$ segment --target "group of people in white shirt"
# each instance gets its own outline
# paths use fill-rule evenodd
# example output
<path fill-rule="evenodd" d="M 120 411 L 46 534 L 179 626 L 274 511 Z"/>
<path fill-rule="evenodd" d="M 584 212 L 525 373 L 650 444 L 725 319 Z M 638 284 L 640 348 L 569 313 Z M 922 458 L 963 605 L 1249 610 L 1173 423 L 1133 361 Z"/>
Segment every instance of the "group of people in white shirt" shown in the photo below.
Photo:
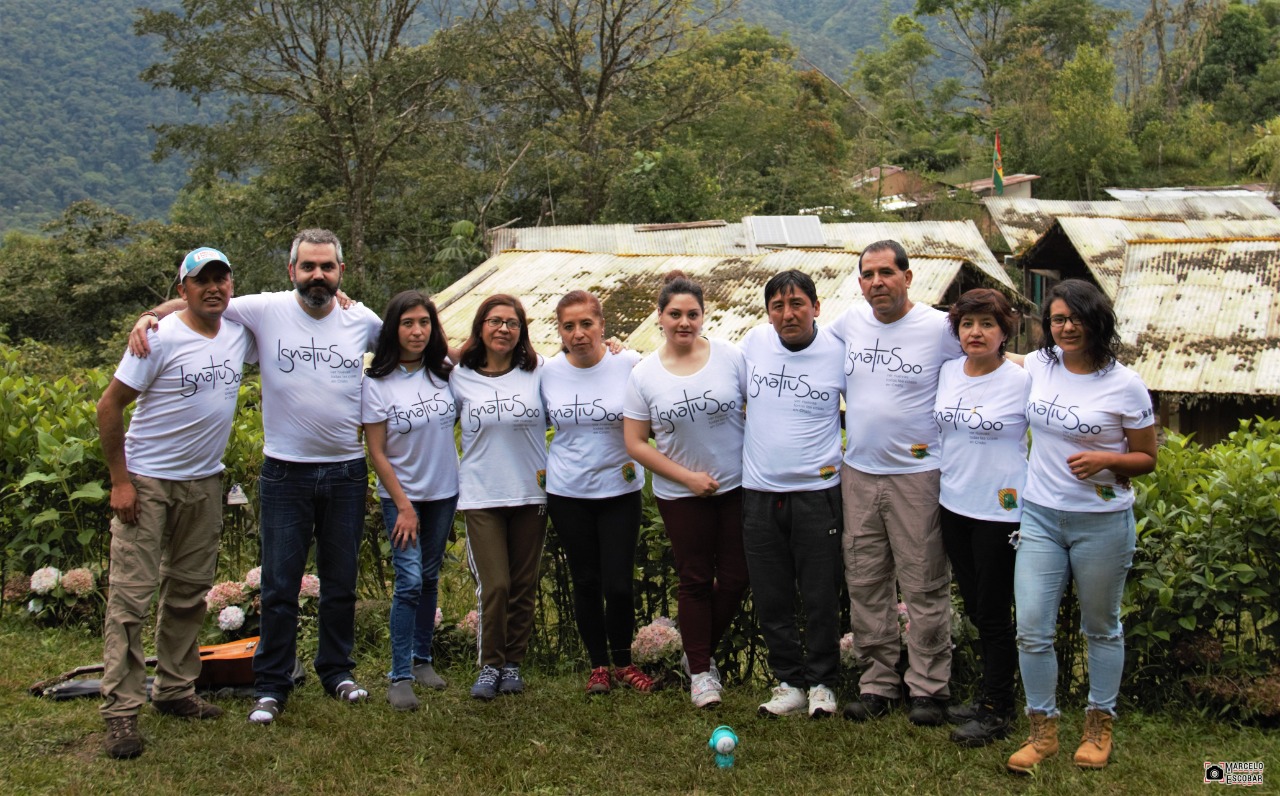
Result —
<path fill-rule="evenodd" d="M 631 584 L 647 469 L 678 574 L 678 619 L 694 706 L 717 705 L 724 692 L 714 655 L 749 586 L 777 685 L 760 714 L 826 716 L 838 711 L 840 584 L 848 586 L 855 653 L 865 668 L 844 717 L 862 722 L 886 715 L 906 696 L 916 725 L 960 724 L 951 737 L 969 747 L 1008 737 L 1015 718 L 1014 660 L 1021 667 L 1032 733 L 1008 763 L 1011 771 L 1026 772 L 1058 750 L 1054 626 L 1067 576 L 1076 578 L 1089 651 L 1090 702 L 1077 765 L 1099 768 L 1107 762 L 1124 648 L 1118 604 L 1134 541 L 1130 479 L 1155 467 L 1154 414 L 1141 380 L 1115 360 L 1114 313 L 1095 286 L 1068 279 L 1049 294 L 1043 347 L 1020 362 L 1004 355 L 1018 320 L 1004 295 L 984 288 L 964 294 L 947 313 L 909 301 L 909 257 L 895 241 L 873 243 L 859 257 L 859 282 L 866 299 L 826 326 L 812 278 L 796 270 L 776 274 L 763 289 L 767 321 L 736 345 L 702 336 L 706 305 L 701 286 L 677 271 L 667 276 L 656 304 L 664 344 L 647 357 L 607 347 L 603 307 L 590 292 L 572 290 L 555 307 L 562 350 L 549 360 L 535 352 L 520 299 L 500 293 L 481 302 L 464 345 L 451 355 L 434 303 L 418 290 L 397 294 L 381 319 L 362 307 L 336 308 L 342 251 L 332 233 L 308 229 L 294 242 L 289 268 L 295 291 L 220 301 L 255 345 L 262 374 L 266 455 L 262 475 L 263 620 L 252 721 L 269 724 L 281 713 L 293 683 L 298 582 L 313 540 L 322 584 L 317 672 L 326 691 L 349 703 L 369 695 L 351 675 L 355 570 L 366 477 L 355 426 L 363 424 L 397 576 L 390 616 L 392 656 L 388 702 L 402 711 L 418 707 L 414 686 L 445 688 L 431 655 L 440 568 L 456 508 L 466 520 L 466 556 L 477 587 L 479 672 L 469 693 L 481 701 L 521 691 L 548 514 L 569 562 L 575 619 L 589 658 L 588 694 L 606 693 L 619 684 L 649 693 L 655 682 L 630 659 L 636 617 Z M 951 572 L 978 631 L 984 675 L 972 704 L 949 707 Z M 197 719 L 220 711 L 194 695 L 185 646 L 161 692 Z M 173 318 L 148 328 L 177 303 L 143 315 L 130 342 L 135 352 L 168 357 Z M 132 448 L 113 467 L 113 507 L 122 526 L 134 521 L 116 482 L 147 475 Z M 137 713 L 137 697 L 110 697 L 104 687 L 107 722 Z M 909 615 L 907 672 L 898 675 L 900 599 Z M 116 378 L 142 393 L 137 355 L 130 353 Z M 108 607 L 108 650 L 138 636 L 136 626 L 113 631 Z M 137 437 L 158 420 L 139 403 Z M 216 555 L 189 591 L 211 581 Z M 360 380 L 361 355 L 371 347 L 374 360 Z M 188 480 L 202 474 L 163 472 L 154 477 Z M 1027 426 L 1036 434 L 1027 475 Z M 141 752 L 141 738 L 119 746 Z"/>

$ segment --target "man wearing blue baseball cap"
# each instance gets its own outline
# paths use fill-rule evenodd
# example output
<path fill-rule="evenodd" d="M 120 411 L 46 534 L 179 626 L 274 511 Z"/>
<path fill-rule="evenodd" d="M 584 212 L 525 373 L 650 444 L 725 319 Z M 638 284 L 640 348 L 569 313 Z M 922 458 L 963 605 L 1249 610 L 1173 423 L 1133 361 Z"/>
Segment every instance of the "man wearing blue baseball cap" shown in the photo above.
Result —
<path fill-rule="evenodd" d="M 161 713 L 189 719 L 213 719 L 223 712 L 196 695 L 194 684 L 201 668 L 197 636 L 206 614 L 205 596 L 214 580 L 221 527 L 222 457 L 229 438 L 244 361 L 256 359 L 254 338 L 245 327 L 222 317 L 234 292 L 230 264 L 223 253 L 207 247 L 190 251 L 180 263 L 177 288 L 187 308 L 168 317 L 147 333 L 150 356 L 143 359 L 127 351 L 97 406 L 100 439 L 111 478 L 111 527 L 110 586 L 104 625 L 104 670 L 100 711 L 107 724 L 106 753 L 113 758 L 133 758 L 144 750 L 137 717 L 145 700 L 145 659 L 141 637 L 153 595 L 159 590 L 155 635 L 158 660 L 152 694 L 152 708 Z M 136 400 L 138 405 L 125 432 L 124 409 Z"/>

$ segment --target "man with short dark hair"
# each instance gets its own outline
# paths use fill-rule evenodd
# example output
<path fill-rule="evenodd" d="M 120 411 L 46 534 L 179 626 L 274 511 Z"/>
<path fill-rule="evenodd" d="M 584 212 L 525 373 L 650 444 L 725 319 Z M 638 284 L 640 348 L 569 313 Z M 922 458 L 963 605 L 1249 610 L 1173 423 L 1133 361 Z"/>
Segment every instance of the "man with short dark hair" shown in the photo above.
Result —
<path fill-rule="evenodd" d="M 251 723 L 270 724 L 282 710 L 293 686 L 300 584 L 313 541 L 320 584 L 319 641 L 314 667 L 324 690 L 346 703 L 362 702 L 369 693 L 354 680 L 353 666 L 355 590 L 368 484 L 366 460 L 358 432 L 363 354 L 372 348 L 382 325 L 379 316 L 360 304 L 340 311 L 336 296 L 345 269 L 338 237 L 328 230 L 310 229 L 299 232 L 291 247 L 287 271 L 295 290 L 240 297 L 231 303 L 226 316 L 247 326 L 257 337 L 261 374 L 265 455 L 259 484 L 262 567 L 260 642 L 254 657 L 256 703 L 248 714 Z"/>
<path fill-rule="evenodd" d="M 110 586 L 104 623 L 104 669 L 100 712 L 107 724 L 106 754 L 117 759 L 137 757 L 144 749 L 137 718 L 145 697 L 146 666 L 141 636 L 153 595 L 159 590 L 155 635 L 158 660 L 151 701 L 157 712 L 192 719 L 212 719 L 223 713 L 197 696 L 193 685 L 202 668 L 197 637 L 206 613 L 205 598 L 215 574 L 222 521 L 221 460 L 230 435 L 244 360 L 254 357 L 253 336 L 241 325 L 222 318 L 234 291 L 230 265 L 224 254 L 208 247 L 189 252 L 179 266 L 178 289 L 187 309 L 168 317 L 148 334 L 151 356 L 144 359 L 127 352 L 97 405 L 100 439 L 111 478 L 111 531 Z M 136 399 L 137 405 L 126 434 L 122 413 Z"/>
<path fill-rule="evenodd" d="M 868 304 L 851 307 L 832 327 L 845 344 L 847 442 L 841 481 L 844 511 L 843 549 L 855 654 L 868 665 L 859 681 L 860 697 L 845 707 L 845 717 L 860 722 L 889 713 L 906 683 L 911 705 L 909 720 L 927 727 L 944 723 L 943 705 L 950 692 L 950 570 L 940 533 L 938 430 L 932 414 L 941 364 L 962 354 L 957 338 L 950 334 L 945 314 L 931 307 L 912 303 L 908 294 L 913 277 L 906 251 L 897 241 L 885 240 L 868 245 L 859 258 L 859 284 Z M 897 606 L 899 589 L 911 624 L 906 636 L 909 666 L 904 678 L 895 671 L 901 647 Z"/>
<path fill-rule="evenodd" d="M 789 270 L 773 276 L 763 289 L 768 322 L 750 330 L 741 343 L 748 370 L 747 407 L 743 451 L 743 537 L 755 607 L 773 675 L 780 682 L 758 712 L 767 717 L 807 712 L 812 719 L 832 715 L 836 710 L 834 690 L 839 678 L 839 610 L 841 513 L 839 405 L 844 386 L 842 342 L 815 322 L 821 310 L 813 280 L 801 271 Z M 803 644 L 794 606 L 798 586 L 805 616 Z"/>

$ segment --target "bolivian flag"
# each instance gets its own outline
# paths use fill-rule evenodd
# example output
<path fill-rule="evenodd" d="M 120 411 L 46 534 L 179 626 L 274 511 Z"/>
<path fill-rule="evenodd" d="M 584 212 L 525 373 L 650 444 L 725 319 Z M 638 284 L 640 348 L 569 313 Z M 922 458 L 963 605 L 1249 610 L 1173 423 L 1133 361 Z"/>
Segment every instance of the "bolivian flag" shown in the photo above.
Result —
<path fill-rule="evenodd" d="M 1003 195 L 1004 181 L 1001 147 L 999 133 L 997 129 L 995 136 L 993 159 L 993 172 L 992 176 L 993 188 L 993 193 L 998 196 Z"/>

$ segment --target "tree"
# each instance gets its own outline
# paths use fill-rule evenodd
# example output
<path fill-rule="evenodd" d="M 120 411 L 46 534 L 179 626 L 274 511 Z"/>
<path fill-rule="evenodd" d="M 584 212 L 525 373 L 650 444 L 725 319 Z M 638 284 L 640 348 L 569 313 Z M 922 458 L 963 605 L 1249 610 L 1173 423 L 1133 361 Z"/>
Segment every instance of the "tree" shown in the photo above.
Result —
<path fill-rule="evenodd" d="M 1128 137 L 1128 121 L 1126 113 L 1114 100 L 1115 78 L 1114 64 L 1096 48 L 1086 45 L 1078 49 L 1075 57 L 1067 63 L 1051 89 L 1049 105 L 1054 125 L 1048 137 L 1054 142 L 1052 162 L 1046 164 L 1046 174 L 1081 199 L 1093 200 L 1106 184 L 1115 182 L 1137 159 L 1136 149 Z"/>
<path fill-rule="evenodd" d="M 502 99 L 505 144 L 517 150 L 532 141 L 531 157 L 520 165 L 514 179 L 524 204 L 521 215 L 546 216 L 560 223 L 591 223 L 606 207 L 612 175 L 626 166 L 634 152 L 655 149 L 658 141 L 673 128 L 704 116 L 720 104 L 739 82 L 740 69 L 698 61 L 690 55 L 707 35 L 707 26 L 730 11 L 738 0 L 712 0 L 700 16 L 693 0 L 513 0 L 510 11 L 491 17 L 496 27 L 489 44 L 508 70 L 507 93 Z M 490 153 L 490 158 L 512 165 L 512 154 Z"/>
<path fill-rule="evenodd" d="M 140 35 L 159 37 L 168 60 L 149 66 L 143 77 L 156 86 L 178 89 L 199 104 L 203 97 L 219 93 L 233 100 L 227 119 L 216 123 L 161 126 L 160 155 L 177 150 L 194 157 L 197 183 L 207 185 L 224 175 L 234 179 L 265 170 L 299 167 L 290 174 L 293 188 L 310 200 L 275 231 L 282 238 L 297 225 L 340 214 L 347 262 L 358 279 L 367 260 L 367 233 L 380 211 L 379 198 L 388 169 L 415 138 L 430 135 L 452 120 L 452 84 L 464 74 L 473 44 L 468 23 L 451 23 L 447 0 L 433 7 L 435 21 L 443 26 L 428 37 L 422 0 L 184 0 L 181 12 L 142 9 L 135 30 Z"/>

